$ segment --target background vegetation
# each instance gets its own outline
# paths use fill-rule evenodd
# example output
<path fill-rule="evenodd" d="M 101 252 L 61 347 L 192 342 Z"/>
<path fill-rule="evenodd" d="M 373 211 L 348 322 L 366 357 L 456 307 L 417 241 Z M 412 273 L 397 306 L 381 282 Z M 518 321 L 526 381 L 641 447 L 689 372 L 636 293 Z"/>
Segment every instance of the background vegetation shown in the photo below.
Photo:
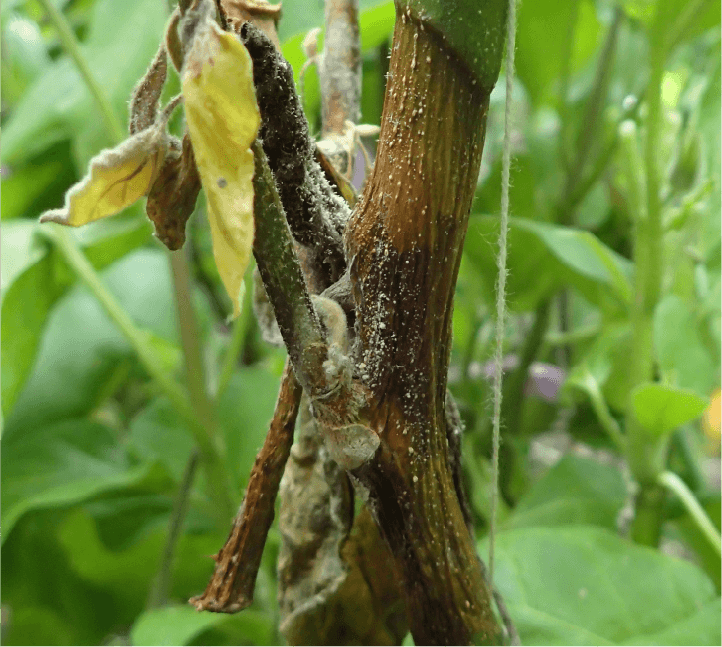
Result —
<path fill-rule="evenodd" d="M 525 644 L 720 644 L 719 461 L 720 405 L 720 39 L 718 3 L 672 1 L 661 11 L 651 0 L 538 2 L 522 3 L 519 13 L 509 283 L 511 316 L 507 340 L 503 461 L 503 503 L 497 537 L 496 581 Z M 82 175 L 91 156 L 118 140 L 130 91 L 154 54 L 170 9 L 161 0 L 7 0 L 2 7 L 2 640 L 6 644 L 278 644 L 275 570 L 279 533 L 272 528 L 252 607 L 236 616 L 198 614 L 184 601 L 203 590 L 230 525 L 227 499 L 209 496 L 208 478 L 220 477 L 235 509 L 273 409 L 285 353 L 262 342 L 251 308 L 250 276 L 242 315 L 228 325 L 229 304 L 213 263 L 202 198 L 189 227 L 190 289 L 183 283 L 183 268 L 153 237 L 141 207 L 66 235 L 35 223 L 40 211 L 61 205 L 65 190 Z M 503 95 L 503 81 L 492 96 L 486 147 L 457 290 L 450 382 L 467 427 L 464 439 L 465 469 L 482 557 L 487 553 L 490 433 L 489 386 Z M 360 1 L 364 58 L 363 123 L 379 123 L 394 4 Z M 323 3 L 287 0 L 279 28 L 285 54 L 298 74 L 303 62 L 302 35 L 323 22 Z M 220 465 L 198 471 L 192 426 L 206 414 L 216 427 L 225 450 Z M 631 523 L 633 476 L 648 492 L 660 487 L 660 505 L 642 508 Z M 318 84 L 313 70 L 305 78 L 306 108 L 312 125 L 318 122 Z M 184 383 L 184 367 L 197 359 L 206 376 L 201 386 Z M 199 349 L 182 341 L 178 320 L 198 327 Z M 83 77 L 83 63 L 97 82 L 96 94 Z M 192 411 L 176 406 L 187 388 Z"/>

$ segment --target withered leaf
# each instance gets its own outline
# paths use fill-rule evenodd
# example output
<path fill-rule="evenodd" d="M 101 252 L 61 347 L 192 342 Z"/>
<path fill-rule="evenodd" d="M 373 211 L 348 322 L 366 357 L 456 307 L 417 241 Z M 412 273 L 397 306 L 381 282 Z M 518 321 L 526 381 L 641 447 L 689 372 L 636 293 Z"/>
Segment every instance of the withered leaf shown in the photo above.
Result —
<path fill-rule="evenodd" d="M 194 30 L 192 44 L 187 52 L 181 77 L 187 123 L 198 169 L 207 200 L 207 211 L 213 239 L 214 255 L 219 273 L 233 304 L 233 317 L 240 313 L 239 297 L 243 276 L 250 259 L 254 234 L 253 193 L 254 158 L 250 147 L 257 135 L 260 119 L 253 82 L 251 57 L 236 36 L 222 31 L 210 17 L 204 16 Z"/>

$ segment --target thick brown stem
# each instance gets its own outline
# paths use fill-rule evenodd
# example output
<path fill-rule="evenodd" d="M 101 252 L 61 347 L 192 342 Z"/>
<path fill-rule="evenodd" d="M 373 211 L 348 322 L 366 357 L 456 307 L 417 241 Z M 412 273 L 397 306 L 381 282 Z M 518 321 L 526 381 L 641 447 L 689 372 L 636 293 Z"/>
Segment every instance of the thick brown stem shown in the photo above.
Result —
<path fill-rule="evenodd" d="M 492 614 L 489 592 L 455 490 L 446 432 L 445 409 L 446 377 L 450 351 L 454 288 L 482 151 L 490 88 L 482 88 L 473 75 L 445 45 L 441 37 L 405 13 L 397 17 L 376 167 L 347 230 L 346 242 L 356 305 L 360 374 L 370 392 L 371 425 L 381 436 L 382 444 L 373 462 L 355 471 L 370 493 L 369 503 L 404 581 L 408 619 L 416 644 L 468 644 L 471 640 L 494 641 L 499 631 Z"/>
<path fill-rule="evenodd" d="M 274 517 L 274 507 L 282 475 L 291 450 L 295 421 L 297 416 L 302 390 L 294 375 L 291 365 L 287 362 L 282 380 L 275 411 L 265 442 L 257 456 L 250 476 L 245 498 L 226 543 L 215 557 L 217 565 L 213 576 L 203 594 L 189 600 L 200 610 L 233 613 L 245 608 L 251 604 L 257 575 L 268 532 Z"/>

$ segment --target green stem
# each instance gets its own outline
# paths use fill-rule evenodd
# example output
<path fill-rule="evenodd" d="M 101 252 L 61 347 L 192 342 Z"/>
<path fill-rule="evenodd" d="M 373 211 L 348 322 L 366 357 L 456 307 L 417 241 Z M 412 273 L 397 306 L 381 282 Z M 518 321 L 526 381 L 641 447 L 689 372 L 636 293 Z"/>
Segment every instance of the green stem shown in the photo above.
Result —
<path fill-rule="evenodd" d="M 660 296 L 664 263 L 658 161 L 660 146 L 661 116 L 661 89 L 666 55 L 663 36 L 665 27 L 665 3 L 658 3 L 650 37 L 650 78 L 647 96 L 646 138 L 644 148 L 644 161 L 646 188 L 645 213 L 636 215 L 634 233 L 635 292 L 631 310 L 632 336 L 632 347 L 629 365 L 630 393 L 640 384 L 654 379 L 653 315 Z M 641 543 L 654 546 L 658 542 L 663 521 L 663 492 L 659 491 L 658 477 L 664 468 L 667 451 L 668 438 L 651 438 L 635 418 L 630 396 L 627 414 L 627 458 L 633 475 L 640 487 L 632 533 L 632 537 Z"/>
<path fill-rule="evenodd" d="M 595 79 L 591 95 L 587 103 L 581 128 L 577 137 L 575 157 L 568 171 L 559 211 L 561 224 L 570 224 L 573 220 L 572 196 L 576 195 L 576 189 L 583 176 L 592 146 L 596 141 L 602 114 L 608 91 L 618 34 L 623 13 L 617 8 L 598 62 Z"/>
<path fill-rule="evenodd" d="M 230 487 L 225 469 L 219 455 L 225 453 L 216 418 L 214 405 L 208 396 L 199 330 L 196 316 L 192 301 L 191 283 L 186 251 L 182 249 L 168 254 L 172 272 L 180 333 L 186 371 L 186 380 L 191 408 L 195 419 L 203 430 L 203 439 L 207 438 L 215 451 L 209 452 L 207 448 L 201 445 L 203 465 L 207 474 L 212 496 L 223 519 L 233 518 L 234 510 Z"/>
<path fill-rule="evenodd" d="M 571 172 L 571 158 L 567 148 L 569 137 L 568 129 L 570 124 L 568 98 L 568 92 L 572 61 L 576 27 L 578 16 L 579 0 L 572 0 L 566 35 L 563 45 L 561 62 L 560 85 L 560 120 L 561 126 L 559 151 L 563 167 L 567 173 Z"/>
<path fill-rule="evenodd" d="M 229 344 L 224 357 L 219 377 L 218 387 L 215 398 L 216 402 L 220 400 L 238 364 L 238 358 L 243 353 L 244 345 L 251 323 L 252 295 L 252 290 L 248 289 L 246 283 L 244 283 L 244 290 L 243 301 L 240 315 L 234 321 Z"/>
<path fill-rule="evenodd" d="M 172 581 L 172 569 L 177 545 L 188 510 L 190 499 L 190 493 L 198 466 L 199 452 L 195 449 L 191 454 L 186 465 L 170 517 L 167 535 L 160 567 L 146 604 L 147 609 L 163 607 L 167 603 Z"/>
<path fill-rule="evenodd" d="M 205 372 L 200 341 L 200 336 L 192 300 L 191 287 L 188 264 L 185 250 L 181 249 L 175 252 L 170 252 L 169 256 L 173 279 L 181 340 L 185 363 L 186 373 L 186 381 L 189 393 L 191 405 L 201 423 L 206 428 L 208 435 L 215 435 L 217 427 L 212 404 L 208 396 L 205 384 Z"/>
<path fill-rule="evenodd" d="M 718 555 L 722 555 L 722 540 L 719 532 L 694 495 L 690 490 L 685 482 L 676 474 L 670 471 L 665 471 L 660 474 L 657 479 L 658 483 L 679 499 L 700 531 L 709 542 Z"/>
<path fill-rule="evenodd" d="M 624 451 L 625 445 L 625 440 L 618 423 L 612 415 L 603 396 L 596 379 L 590 376 L 587 384 L 591 402 L 598 420 L 602 427 L 617 446 L 620 451 Z"/>
<path fill-rule="evenodd" d="M 38 0 L 58 33 L 61 42 L 66 52 L 73 61 L 96 103 L 108 130 L 116 144 L 121 142 L 127 137 L 127 133 L 112 106 L 107 96 L 94 77 L 86 59 L 81 51 L 80 46 L 70 26 L 62 13 L 51 0 Z"/>
<path fill-rule="evenodd" d="M 527 381 L 530 367 L 536 358 L 543 343 L 549 323 L 551 304 L 551 299 L 546 299 L 540 303 L 536 310 L 534 323 L 527 337 L 519 359 L 519 364 L 507 379 L 503 394 L 502 419 L 506 427 L 506 436 L 511 437 L 520 434 L 521 421 L 524 399 L 524 388 Z"/>

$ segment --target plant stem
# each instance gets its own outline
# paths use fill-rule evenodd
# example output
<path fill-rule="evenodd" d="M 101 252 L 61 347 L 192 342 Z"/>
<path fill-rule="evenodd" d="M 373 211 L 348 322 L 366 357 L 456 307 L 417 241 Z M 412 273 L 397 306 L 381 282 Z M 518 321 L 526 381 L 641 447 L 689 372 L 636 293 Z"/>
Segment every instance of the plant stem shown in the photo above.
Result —
<path fill-rule="evenodd" d="M 528 334 L 519 359 L 519 364 L 507 379 L 504 391 L 502 410 L 502 419 L 505 423 L 507 436 L 511 437 L 519 434 L 523 409 L 524 395 L 524 388 L 527 381 L 530 367 L 536 358 L 544 341 L 545 336 L 549 323 L 551 307 L 551 299 L 545 299 L 538 306 L 535 312 L 535 318 L 531 329 Z"/>
<path fill-rule="evenodd" d="M 221 438 L 218 433 L 218 425 L 215 415 L 215 410 L 207 392 L 199 330 L 192 300 L 191 283 L 186 250 L 179 250 L 168 254 L 172 272 L 180 333 L 186 371 L 186 382 L 188 389 L 190 405 L 196 419 L 204 431 L 203 437 L 208 439 L 217 451 L 209 452 L 201 445 L 203 465 L 208 475 L 208 481 L 211 487 L 211 495 L 217 505 L 218 510 L 224 520 L 233 516 L 234 508 L 226 472 L 218 456 L 224 452 Z"/>
<path fill-rule="evenodd" d="M 94 77 L 86 59 L 81 51 L 80 46 L 70 26 L 62 13 L 51 0 L 38 0 L 45 11 L 50 21 L 57 31 L 61 42 L 66 52 L 70 56 L 94 99 L 108 130 L 116 144 L 125 139 L 127 135 L 126 131 L 113 108 L 107 96 Z"/>
<path fill-rule="evenodd" d="M 578 16 L 579 0 L 571 0 L 570 12 L 566 35 L 563 45 L 561 64 L 560 83 L 560 105 L 559 112 L 561 127 L 559 151 L 563 167 L 568 174 L 571 169 L 571 161 L 568 149 L 568 128 L 569 124 L 568 95 L 569 81 L 570 77 L 576 27 Z"/>
<path fill-rule="evenodd" d="M 625 448 L 625 440 L 618 423 L 614 418 L 611 413 L 600 389 L 597 381 L 590 374 L 587 384 L 591 402 L 598 420 L 600 424 L 617 446 L 618 449 L 623 452 Z"/>
<path fill-rule="evenodd" d="M 632 337 L 632 348 L 629 367 L 630 379 L 630 394 L 638 385 L 654 379 L 653 321 L 654 311 L 660 296 L 663 270 L 664 266 L 658 162 L 660 146 L 661 114 L 661 89 L 666 54 L 663 37 L 665 26 L 666 7 L 662 3 L 657 6 L 650 36 L 650 79 L 647 98 L 646 138 L 644 148 L 644 163 L 646 179 L 646 213 L 636 219 L 634 232 L 635 294 L 631 309 Z M 658 476 L 664 468 L 668 437 L 651 439 L 635 419 L 630 396 L 627 414 L 627 458 L 632 472 L 640 487 L 632 533 L 633 538 L 643 544 L 656 545 L 663 521 L 663 492 L 659 492 Z"/>
<path fill-rule="evenodd" d="M 718 531 L 709 517 L 687 485 L 678 475 L 670 471 L 664 471 L 658 477 L 658 483 L 677 497 L 682 503 L 700 531 L 709 542 L 718 555 L 722 555 L 722 540 Z"/>
<path fill-rule="evenodd" d="M 581 128 L 577 137 L 575 157 L 568 171 L 559 211 L 561 223 L 569 225 L 573 220 L 573 209 L 571 197 L 575 195 L 577 187 L 583 176 L 592 146 L 596 140 L 609 84 L 619 28 L 623 14 L 618 7 L 615 11 L 613 22 L 610 26 L 598 64 L 592 91 L 587 103 Z M 565 145 L 562 140 L 562 150 Z"/>
<path fill-rule="evenodd" d="M 168 254 L 172 273 L 178 317 L 179 327 L 186 371 L 186 381 L 189 393 L 191 406 L 210 436 L 216 433 L 217 425 L 214 416 L 212 404 L 207 394 L 205 383 L 205 373 L 198 327 L 192 301 L 191 286 L 186 252 L 182 249 Z"/>
<path fill-rule="evenodd" d="M 223 361 L 219 377 L 218 385 L 215 397 L 216 401 L 220 400 L 237 366 L 239 356 L 242 354 L 247 334 L 251 324 L 252 292 L 244 282 L 244 290 L 243 301 L 240 315 L 234 321 L 230 340 Z"/>
<path fill-rule="evenodd" d="M 325 373 L 321 367 L 327 356 L 327 350 L 320 323 L 310 298 L 299 262 L 294 249 L 293 239 L 278 192 L 275 180 L 261 143 L 257 140 L 253 145 L 256 172 L 254 178 L 256 226 L 254 253 L 259 270 L 291 360 L 297 378 L 305 390 L 311 395 L 323 392 L 326 387 Z"/>
<path fill-rule="evenodd" d="M 187 514 L 190 498 L 190 493 L 196 473 L 199 460 L 199 450 L 193 450 L 187 462 L 179 488 L 176 496 L 170 518 L 167 535 L 160 567 L 146 604 L 147 609 L 159 608 L 166 605 L 171 586 L 172 570 L 176 547 L 181 534 L 184 521 Z"/>

